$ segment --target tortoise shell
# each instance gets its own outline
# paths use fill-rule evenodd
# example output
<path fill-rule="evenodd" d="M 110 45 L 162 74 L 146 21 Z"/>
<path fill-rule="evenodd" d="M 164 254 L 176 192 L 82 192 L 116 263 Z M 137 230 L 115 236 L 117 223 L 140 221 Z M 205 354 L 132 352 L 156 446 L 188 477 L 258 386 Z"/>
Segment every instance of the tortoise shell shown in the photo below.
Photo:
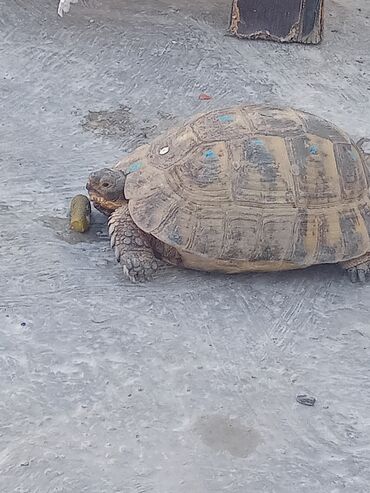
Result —
<path fill-rule="evenodd" d="M 305 267 L 313 264 L 339 262 L 358 257 L 370 250 L 370 214 L 369 183 L 363 153 L 348 136 L 329 122 L 305 112 L 261 106 L 240 106 L 211 112 L 196 117 L 181 127 L 173 130 L 138 149 L 115 166 L 127 173 L 125 193 L 133 220 L 141 229 L 178 250 L 189 266 L 233 271 L 250 270 L 276 270 Z"/>

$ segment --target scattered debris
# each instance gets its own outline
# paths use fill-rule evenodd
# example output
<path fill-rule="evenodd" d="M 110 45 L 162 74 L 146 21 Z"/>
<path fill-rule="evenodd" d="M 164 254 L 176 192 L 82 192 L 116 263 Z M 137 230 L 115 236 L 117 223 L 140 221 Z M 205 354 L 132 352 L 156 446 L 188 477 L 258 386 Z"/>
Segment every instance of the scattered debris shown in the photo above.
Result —
<path fill-rule="evenodd" d="M 119 105 L 118 109 L 111 110 L 91 111 L 89 110 L 87 115 L 84 118 L 82 122 L 82 127 L 86 130 L 91 131 L 101 136 L 116 137 L 124 137 L 135 131 L 135 123 L 129 107 L 124 105 Z"/>
<path fill-rule="evenodd" d="M 296 396 L 296 401 L 301 404 L 307 406 L 314 406 L 315 402 L 316 402 L 316 398 L 309 396 L 308 396 L 305 394 L 301 394 Z"/>
<path fill-rule="evenodd" d="M 92 132 L 101 137 L 123 139 L 127 145 L 130 140 L 136 147 L 142 143 L 146 142 L 151 137 L 156 134 L 158 125 L 152 122 L 135 117 L 132 113 L 130 107 L 123 105 L 119 105 L 118 109 L 95 111 L 89 111 L 84 117 L 81 122 L 82 127 L 84 130 Z"/>

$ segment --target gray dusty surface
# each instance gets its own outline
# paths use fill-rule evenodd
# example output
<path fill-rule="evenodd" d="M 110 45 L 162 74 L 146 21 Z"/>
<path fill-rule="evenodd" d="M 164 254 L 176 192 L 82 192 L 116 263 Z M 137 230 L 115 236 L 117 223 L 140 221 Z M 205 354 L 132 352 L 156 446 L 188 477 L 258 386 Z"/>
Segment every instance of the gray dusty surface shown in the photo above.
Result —
<path fill-rule="evenodd" d="M 56 0 L 0 0 L 0 151 L 1 275 L 0 364 L 0 492 L 5 493 L 87 492 L 92 493 L 202 493 L 369 492 L 370 477 L 370 344 L 369 307 L 370 285 L 353 286 L 334 265 L 290 273 L 227 277 L 166 269 L 156 281 L 142 287 L 125 282 L 108 244 L 105 227 L 96 212 L 94 229 L 85 237 L 68 233 L 66 219 L 70 197 L 82 191 L 88 172 L 114 161 L 140 143 L 198 111 L 244 101 L 289 104 L 325 117 L 344 128 L 355 138 L 370 137 L 370 19 L 370 6 L 368 0 L 327 1 L 325 42 L 318 47 L 240 41 L 225 36 L 230 6 L 226 0 L 177 2 L 178 0 L 79 2 L 63 20 L 56 17 Z M 317 399 L 314 408 L 297 404 L 296 394 L 306 394 Z M 200 92 L 211 94 L 212 101 L 199 101 Z"/>

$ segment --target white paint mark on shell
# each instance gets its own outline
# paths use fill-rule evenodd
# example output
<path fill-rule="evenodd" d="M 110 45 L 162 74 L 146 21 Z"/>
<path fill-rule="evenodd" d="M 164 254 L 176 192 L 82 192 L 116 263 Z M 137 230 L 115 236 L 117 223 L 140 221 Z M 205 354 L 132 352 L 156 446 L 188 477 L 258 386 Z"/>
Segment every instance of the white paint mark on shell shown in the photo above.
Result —
<path fill-rule="evenodd" d="M 169 151 L 169 147 L 167 146 L 162 148 L 161 148 L 159 152 L 160 155 L 164 155 L 168 153 Z"/>

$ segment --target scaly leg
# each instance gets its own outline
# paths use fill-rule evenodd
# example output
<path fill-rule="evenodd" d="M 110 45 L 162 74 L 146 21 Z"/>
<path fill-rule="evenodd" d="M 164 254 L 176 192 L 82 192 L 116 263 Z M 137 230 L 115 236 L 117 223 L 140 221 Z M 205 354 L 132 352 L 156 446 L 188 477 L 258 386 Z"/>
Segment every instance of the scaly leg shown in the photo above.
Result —
<path fill-rule="evenodd" d="M 124 205 L 115 210 L 111 215 L 108 222 L 109 226 L 109 233 L 111 237 L 111 245 L 114 249 L 117 260 L 121 263 L 125 276 L 133 282 L 143 281 L 151 278 L 158 268 L 158 262 L 151 247 L 150 236 L 139 229 L 132 219 L 129 212 L 128 206 Z"/>
<path fill-rule="evenodd" d="M 370 252 L 360 257 L 341 263 L 341 265 L 347 272 L 352 282 L 358 282 L 356 281 L 365 282 L 366 276 L 370 271 Z"/>

